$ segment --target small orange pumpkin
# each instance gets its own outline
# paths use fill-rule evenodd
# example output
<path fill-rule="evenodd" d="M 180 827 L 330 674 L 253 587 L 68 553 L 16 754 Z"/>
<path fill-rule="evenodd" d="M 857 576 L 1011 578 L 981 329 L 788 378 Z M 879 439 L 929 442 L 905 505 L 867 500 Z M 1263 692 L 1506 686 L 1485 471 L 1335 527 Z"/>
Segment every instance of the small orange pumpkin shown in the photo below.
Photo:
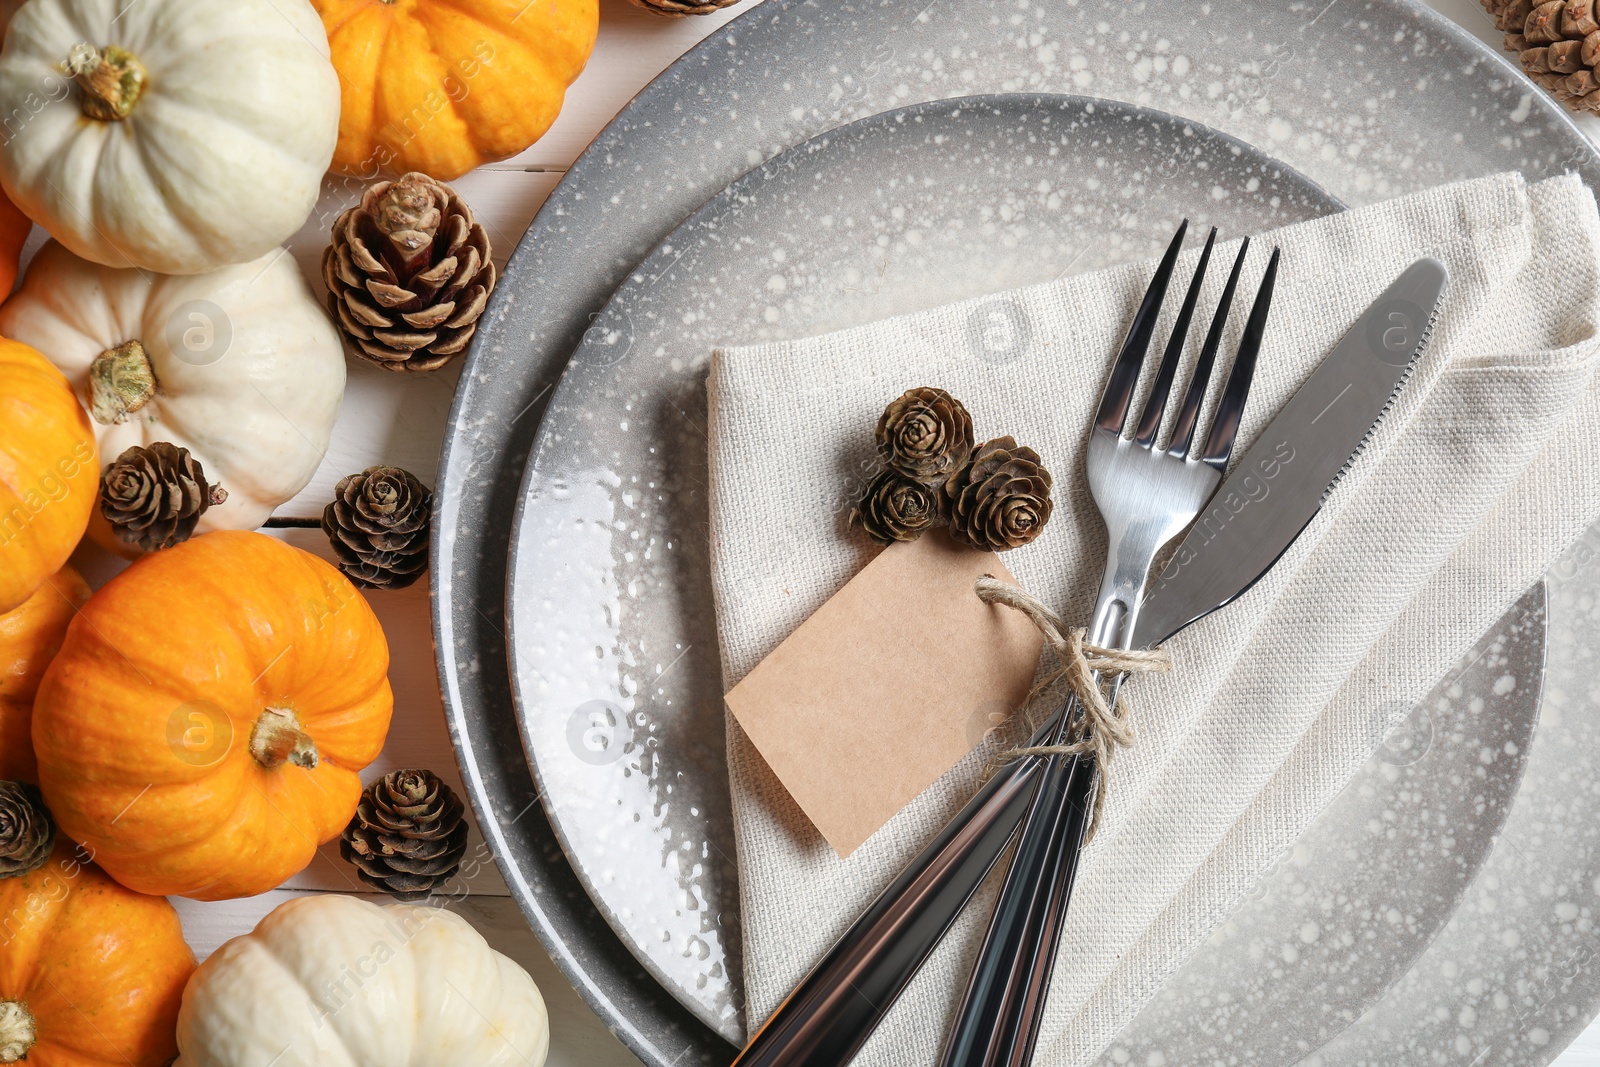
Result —
<path fill-rule="evenodd" d="M 71 844 L 59 841 L 48 863 L 32 873 L 0 880 L 0 958 L 0 1062 L 24 1061 L 30 1067 L 160 1067 L 176 1057 L 176 1022 L 185 985 L 197 966 L 184 940 L 177 913 L 165 899 L 143 895 L 120 886 L 94 865 L 76 859 Z"/>
<path fill-rule="evenodd" d="M 512 156 L 535 142 L 555 121 L 567 88 L 581 72 L 594 46 L 598 27 L 598 0 L 312 0 L 323 20 L 341 87 L 341 111 L 334 169 L 370 180 L 380 172 L 420 171 L 447 182 L 480 165 Z"/>
<path fill-rule="evenodd" d="M 9 295 L 16 279 L 21 252 L 32 227 L 32 221 L 0 191 L 0 301 Z M 0 12 L 4 11 L 4 5 L 0 3 Z"/>
<path fill-rule="evenodd" d="M 70 565 L 46 580 L 36 593 L 15 610 L 0 616 L 0 780 L 38 781 L 31 739 L 31 717 L 33 701 L 46 667 L 60 649 L 67 628 L 77 608 L 89 598 L 90 588 Z"/>
<path fill-rule="evenodd" d="M 95 439 L 89 420 L 66 378 L 41 354 L 27 346 L 0 337 L 0 477 L 0 613 L 10 612 L 32 596 L 47 577 L 61 568 L 84 533 L 97 496 L 99 476 Z"/>
<path fill-rule="evenodd" d="M 353 814 L 362 787 L 357 774 L 383 747 L 393 705 L 385 637 L 371 608 L 347 579 L 324 560 L 260 533 L 216 531 L 142 558 L 95 593 L 69 626 L 63 647 L 46 673 L 34 704 L 33 737 L 41 790 L 63 833 L 85 845 L 109 875 L 136 891 L 217 900 L 264 893 L 308 865 L 318 845 L 338 835 Z"/>

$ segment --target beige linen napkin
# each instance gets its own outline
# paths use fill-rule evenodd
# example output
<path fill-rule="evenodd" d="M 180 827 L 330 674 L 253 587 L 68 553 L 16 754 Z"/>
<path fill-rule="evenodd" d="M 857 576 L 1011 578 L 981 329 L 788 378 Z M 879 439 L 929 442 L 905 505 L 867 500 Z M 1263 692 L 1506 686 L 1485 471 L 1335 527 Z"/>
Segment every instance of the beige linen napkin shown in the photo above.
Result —
<path fill-rule="evenodd" d="M 1433 342 L 1389 415 L 1301 539 L 1252 592 L 1169 642 L 1176 670 L 1130 682 L 1139 741 L 1112 763 L 1105 821 L 1083 859 L 1056 969 L 1039 1063 L 1084 1064 L 1095 1056 L 1344 784 L 1389 729 L 1600 511 L 1600 380 L 1594 376 L 1600 306 L 1600 224 L 1593 197 L 1574 175 L 1530 186 L 1510 174 L 1457 184 L 1280 230 L 1256 241 L 1240 289 L 1251 294 L 1273 242 L 1284 250 L 1276 297 L 1241 440 L 1241 450 L 1381 290 L 1420 255 L 1442 258 L 1453 276 Z M 844 527 L 843 515 L 871 460 L 871 429 L 885 402 L 912 385 L 941 385 L 966 402 L 981 433 L 1010 433 L 1039 450 L 1057 478 L 1057 515 L 1039 540 L 1005 557 L 1021 583 L 1072 620 L 1087 620 L 1099 579 L 1105 537 L 1082 477 L 1084 434 L 1110 359 L 1149 278 L 1149 264 L 1086 275 L 811 339 L 716 352 L 711 369 L 711 522 L 715 587 L 726 687 L 733 685 L 871 557 L 871 547 Z M 748 1020 L 757 1025 L 856 915 L 975 789 L 985 753 L 969 756 L 845 860 L 835 857 L 730 720 L 729 757 L 741 876 Z M 904 1067 L 933 1062 L 987 916 L 972 908 L 902 997 L 856 1062 Z M 1009 362 L 985 361 L 971 331 L 998 310 L 1026 342 Z M 1216 269 L 1200 306 L 1213 308 L 1226 271 Z M 1248 304 L 1242 296 L 1231 321 L 1230 354 Z M 884 760 L 916 738 L 884 737 Z"/>

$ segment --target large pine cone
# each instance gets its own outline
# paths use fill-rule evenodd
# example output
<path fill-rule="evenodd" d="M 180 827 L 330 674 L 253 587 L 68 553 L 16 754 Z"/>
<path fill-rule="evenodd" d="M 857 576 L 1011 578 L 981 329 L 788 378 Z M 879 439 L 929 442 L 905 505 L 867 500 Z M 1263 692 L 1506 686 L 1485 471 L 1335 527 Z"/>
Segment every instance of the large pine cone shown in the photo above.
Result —
<path fill-rule="evenodd" d="M 28 783 L 0 780 L 0 878 L 24 875 L 43 866 L 51 852 L 56 834 L 56 827 L 36 787 Z"/>
<path fill-rule="evenodd" d="M 395 181 L 378 182 L 366 191 L 359 205 L 344 212 L 334 224 L 331 244 L 324 254 L 323 271 L 332 311 L 354 352 L 389 370 L 432 371 L 466 350 L 497 279 L 487 235 L 468 206 L 449 185 L 415 172 Z"/>
<path fill-rule="evenodd" d="M 100 488 L 100 512 L 123 541 L 137 544 L 143 551 L 156 551 L 188 540 L 208 507 L 223 502 L 228 494 L 219 486 L 208 485 L 201 464 L 183 447 L 159 440 L 148 447 L 131 446 L 103 471 Z"/>
<path fill-rule="evenodd" d="M 961 403 L 944 390 L 931 387 L 920 387 L 908 391 L 890 403 L 884 411 L 876 428 L 876 438 L 879 449 L 891 467 L 908 477 L 930 484 L 942 483 L 966 462 L 975 444 L 970 414 Z"/>
<path fill-rule="evenodd" d="M 981 550 L 998 551 L 1019 547 L 1036 538 L 1050 518 L 1053 506 L 1050 496 L 1053 480 L 1036 452 L 1024 446 L 1018 446 L 1012 437 L 1004 436 L 979 445 L 969 464 L 946 484 L 951 535 L 955 540 Z"/>
<path fill-rule="evenodd" d="M 361 880 L 406 902 L 423 899 L 457 873 L 466 849 L 468 830 L 462 801 L 444 782 L 427 770 L 403 770 L 390 773 L 372 784 L 362 794 L 355 814 L 342 834 L 340 850 L 344 859 L 357 867 Z"/>
<path fill-rule="evenodd" d="M 1528 0 L 1480 0 L 1494 18 L 1496 27 L 1505 33 L 1505 47 L 1516 54 L 1527 75 L 1571 109 L 1578 111 L 1600 111 L 1600 76 L 1595 73 L 1600 60 L 1600 19 L 1595 0 L 1550 0 L 1541 4 Z"/>
<path fill-rule="evenodd" d="M 739 0 L 703 0 L 699 2 L 692 0 L 631 0 L 634 5 L 659 15 L 674 18 L 679 18 L 691 15 L 705 15 L 739 2 Z"/>
<path fill-rule="evenodd" d="M 943 501 L 940 490 L 910 478 L 891 468 L 879 473 L 868 485 L 859 503 L 850 515 L 849 523 L 861 526 L 872 539 L 885 545 L 895 541 L 912 541 L 928 529 L 944 522 Z"/>
<path fill-rule="evenodd" d="M 334 499 L 326 506 L 320 523 L 339 559 L 339 569 L 357 585 L 368 588 L 403 588 L 415 582 L 427 567 L 430 538 L 431 492 L 412 474 L 398 467 L 376 466 L 341 479 L 335 488 Z"/>

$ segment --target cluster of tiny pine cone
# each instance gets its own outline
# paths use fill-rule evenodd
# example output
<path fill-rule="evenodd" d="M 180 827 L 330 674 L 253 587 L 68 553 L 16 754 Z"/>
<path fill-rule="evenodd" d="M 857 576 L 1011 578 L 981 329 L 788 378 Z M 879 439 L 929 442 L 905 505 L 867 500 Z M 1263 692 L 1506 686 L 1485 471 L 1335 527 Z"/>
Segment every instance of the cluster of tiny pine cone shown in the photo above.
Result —
<path fill-rule="evenodd" d="M 969 411 L 945 390 L 922 386 L 908 391 L 887 406 L 875 430 L 878 449 L 887 464 L 867 485 L 849 520 L 881 544 L 913 540 L 929 529 L 946 524 L 953 539 L 978 550 L 998 551 L 1018 547 L 1036 538 L 1052 513 L 1052 478 L 1035 452 L 1006 435 L 977 445 Z"/>
<path fill-rule="evenodd" d="M 1600 78 L 1595 69 L 1600 63 L 1600 23 L 1595 0 L 1548 0 L 1542 4 L 1528 0 L 1480 0 L 1494 18 L 1496 27 L 1505 33 L 1505 49 L 1517 53 L 1521 65 L 1529 77 L 1574 111 L 1600 111 Z"/>

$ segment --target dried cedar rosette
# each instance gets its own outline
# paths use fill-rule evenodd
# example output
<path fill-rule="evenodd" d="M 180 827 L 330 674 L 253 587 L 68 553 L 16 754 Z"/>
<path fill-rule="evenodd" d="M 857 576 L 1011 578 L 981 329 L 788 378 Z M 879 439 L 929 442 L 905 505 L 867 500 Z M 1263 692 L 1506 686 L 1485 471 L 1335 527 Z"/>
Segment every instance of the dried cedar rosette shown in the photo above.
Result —
<path fill-rule="evenodd" d="M 353 352 L 389 370 L 420 372 L 435 370 L 465 351 L 497 280 L 487 233 L 452 187 L 420 173 L 409 173 L 397 181 L 377 183 L 366 191 L 360 204 L 344 212 L 334 224 L 331 243 L 324 254 L 323 269 L 331 310 Z"/>
<path fill-rule="evenodd" d="M 201 464 L 187 449 L 162 440 L 147 446 L 129 446 L 102 474 L 100 489 L 100 512 L 120 539 L 148 552 L 167 548 L 189 539 L 208 508 L 226 500 L 228 494 L 221 486 L 208 484 Z"/>
<path fill-rule="evenodd" d="M 907 477 L 929 485 L 942 483 L 966 462 L 974 446 L 973 425 L 967 409 L 946 391 L 932 387 L 919 387 L 906 392 L 887 406 L 875 428 L 878 449 L 890 467 Z"/>
<path fill-rule="evenodd" d="M 321 525 L 336 553 L 340 570 L 360 587 L 401 589 L 416 582 L 428 565 L 432 493 L 412 474 L 397 467 L 375 466 L 341 479 L 335 488 L 334 499 L 324 509 Z"/>
<path fill-rule="evenodd" d="M 979 549 L 997 552 L 1025 545 L 1038 536 L 1052 514 L 1052 479 L 1035 450 L 1019 445 L 1008 435 L 978 445 L 969 464 L 945 485 L 951 537 L 959 542 Z"/>
<path fill-rule="evenodd" d="M 913 541 L 925 531 L 944 522 L 943 496 L 940 489 L 914 480 L 891 468 L 880 472 L 869 484 L 849 520 L 852 525 L 859 525 L 876 542 L 886 545 L 894 541 Z"/>
<path fill-rule="evenodd" d="M 0 784 L 0 878 L 24 875 L 43 866 L 50 854 L 56 835 L 56 827 L 37 787 L 20 781 L 2 780 Z"/>
<path fill-rule="evenodd" d="M 342 834 L 340 850 L 344 859 L 357 867 L 361 880 L 404 901 L 422 900 L 457 873 L 466 850 L 468 830 L 462 800 L 442 781 L 428 770 L 399 770 L 382 777 L 363 792 L 356 812 Z"/>

